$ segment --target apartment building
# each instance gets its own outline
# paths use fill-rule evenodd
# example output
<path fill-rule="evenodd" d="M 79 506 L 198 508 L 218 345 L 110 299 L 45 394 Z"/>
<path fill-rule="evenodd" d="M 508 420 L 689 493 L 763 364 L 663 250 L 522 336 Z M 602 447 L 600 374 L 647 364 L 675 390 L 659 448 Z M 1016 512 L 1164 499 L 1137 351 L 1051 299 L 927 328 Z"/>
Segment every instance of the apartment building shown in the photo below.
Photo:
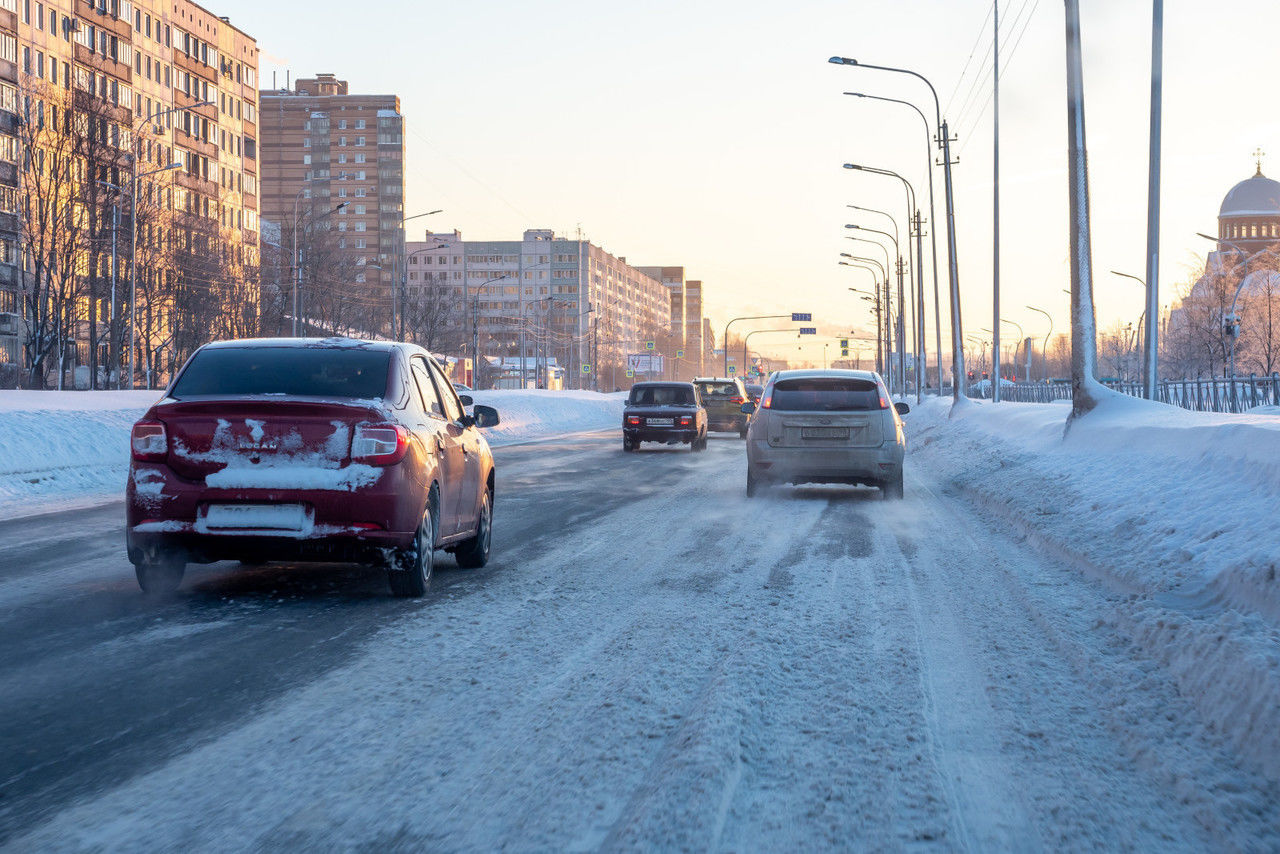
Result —
<path fill-rule="evenodd" d="M 18 209 L 18 157 L 19 145 L 17 136 L 18 106 L 18 44 L 17 37 L 18 27 L 17 0 L 0 0 L 0 365 L 19 365 L 21 352 L 20 255 Z M 0 374 L 0 385 L 11 387 L 16 380 L 16 367 L 11 367 Z"/>
<path fill-rule="evenodd" d="M 662 282 L 588 240 L 559 237 L 552 230 L 532 229 L 513 241 L 466 241 L 459 232 L 426 234 L 424 240 L 408 243 L 407 303 L 428 298 L 434 288 L 447 287 L 466 332 L 468 353 L 473 312 L 480 356 L 523 356 L 529 360 L 553 358 L 578 372 L 569 382 L 578 387 L 594 387 L 603 371 L 605 383 L 624 376 L 627 353 L 642 352 L 648 339 L 670 325 L 670 292 Z"/>
<path fill-rule="evenodd" d="M 712 339 L 704 331 L 710 327 L 703 314 L 703 283 L 698 280 L 687 280 L 685 284 L 684 306 L 685 314 L 685 341 L 686 359 L 699 375 L 705 375 L 708 370 L 714 371 L 714 361 L 706 355 L 707 342 Z"/>
<path fill-rule="evenodd" d="M 369 311 L 365 331 L 390 333 L 392 288 L 401 280 L 400 263 L 404 256 L 404 123 L 398 96 L 391 94 L 351 94 L 348 82 L 328 73 L 297 80 L 292 89 L 262 91 L 263 214 L 280 225 L 287 241 L 297 230 L 300 245 L 324 235 L 334 261 L 327 265 L 341 281 L 331 283 L 363 295 Z"/>
<path fill-rule="evenodd" d="M 157 360 L 177 361 L 209 337 L 218 299 L 257 302 L 246 290 L 255 287 L 258 258 L 257 73 L 259 52 L 254 38 L 191 0 L 0 0 L 17 17 L 17 90 L 0 89 L 0 108 L 12 97 L 31 118 L 28 126 L 56 129 L 59 109 L 85 118 L 67 133 L 88 138 L 77 142 L 91 167 L 80 176 L 79 199 L 88 208 L 83 287 L 79 289 L 72 327 L 63 331 L 77 340 L 77 359 L 101 367 L 109 353 L 103 330 L 108 327 L 111 296 L 106 283 L 127 279 L 131 261 L 125 249 L 137 234 L 138 317 L 149 317 L 147 329 L 136 329 L 138 362 L 155 368 Z M 116 316 L 129 315 L 128 290 L 115 287 Z M 56 144 L 50 129 L 37 145 Z M 115 246 L 115 269 L 111 268 L 106 246 Z M 193 307 L 192 293 L 201 294 L 202 311 Z"/>

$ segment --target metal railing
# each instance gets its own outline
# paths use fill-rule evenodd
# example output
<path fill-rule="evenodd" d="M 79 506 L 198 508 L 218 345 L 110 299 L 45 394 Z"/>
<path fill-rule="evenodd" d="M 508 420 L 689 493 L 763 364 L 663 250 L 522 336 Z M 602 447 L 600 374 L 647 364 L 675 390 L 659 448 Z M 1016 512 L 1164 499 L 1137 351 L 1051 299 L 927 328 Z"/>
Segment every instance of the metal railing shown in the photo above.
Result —
<path fill-rule="evenodd" d="M 1280 406 L 1280 372 L 1260 377 L 1252 373 L 1247 377 L 1225 378 L 1161 381 L 1157 387 L 1156 399 L 1161 402 L 1195 411 L 1227 413 L 1242 413 L 1259 406 Z M 1072 392 L 1070 382 L 1028 382 L 1002 383 L 1001 398 L 1008 401 L 1046 403 L 1058 400 L 1070 400 Z M 1143 397 L 1143 385 L 1140 381 L 1102 380 L 1103 384 L 1116 391 L 1135 397 Z M 970 394 L 975 397 L 990 396 L 980 394 L 975 391 Z"/>

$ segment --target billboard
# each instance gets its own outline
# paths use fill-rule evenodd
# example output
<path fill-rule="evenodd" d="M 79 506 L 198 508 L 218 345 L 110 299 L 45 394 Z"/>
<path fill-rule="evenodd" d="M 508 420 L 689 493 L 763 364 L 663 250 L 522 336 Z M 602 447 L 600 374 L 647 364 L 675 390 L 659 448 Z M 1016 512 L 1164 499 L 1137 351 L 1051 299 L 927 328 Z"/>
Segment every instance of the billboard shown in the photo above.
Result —
<path fill-rule="evenodd" d="M 639 374 L 663 374 L 663 356 L 650 353 L 634 353 L 627 356 L 627 370 Z"/>

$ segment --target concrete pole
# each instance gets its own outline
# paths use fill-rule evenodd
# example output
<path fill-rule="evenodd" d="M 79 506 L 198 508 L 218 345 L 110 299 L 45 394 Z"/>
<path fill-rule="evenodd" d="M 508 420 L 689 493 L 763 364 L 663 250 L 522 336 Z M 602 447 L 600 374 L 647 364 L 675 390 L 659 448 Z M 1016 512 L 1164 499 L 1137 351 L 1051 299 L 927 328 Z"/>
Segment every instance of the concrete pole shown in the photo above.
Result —
<path fill-rule="evenodd" d="M 993 185 L 993 300 L 992 403 L 1000 401 L 1001 360 L 1000 337 L 1000 231 L 999 208 L 1000 195 L 999 188 L 999 46 L 998 31 L 999 27 L 998 6 L 999 0 L 993 0 Z"/>
<path fill-rule="evenodd" d="M 1152 50 L 1151 55 L 1151 89 L 1147 247 L 1145 336 L 1143 369 L 1145 398 L 1155 400 L 1158 384 L 1158 343 L 1159 291 L 1158 284 L 1161 144 L 1163 0 L 1153 0 Z"/>

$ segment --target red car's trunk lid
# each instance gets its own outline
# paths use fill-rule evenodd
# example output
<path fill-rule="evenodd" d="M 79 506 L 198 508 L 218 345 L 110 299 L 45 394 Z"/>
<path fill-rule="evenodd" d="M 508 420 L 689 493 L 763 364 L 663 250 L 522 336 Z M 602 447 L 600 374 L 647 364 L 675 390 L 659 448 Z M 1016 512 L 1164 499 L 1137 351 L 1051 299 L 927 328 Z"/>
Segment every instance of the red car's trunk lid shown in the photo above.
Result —
<path fill-rule="evenodd" d="M 338 469 L 350 464 L 352 430 L 357 423 L 385 419 L 376 407 L 327 401 L 279 400 L 256 398 L 174 401 L 158 405 L 154 414 L 167 428 L 170 466 L 178 475 L 197 480 L 231 466 L 295 466 L 316 469 Z"/>

